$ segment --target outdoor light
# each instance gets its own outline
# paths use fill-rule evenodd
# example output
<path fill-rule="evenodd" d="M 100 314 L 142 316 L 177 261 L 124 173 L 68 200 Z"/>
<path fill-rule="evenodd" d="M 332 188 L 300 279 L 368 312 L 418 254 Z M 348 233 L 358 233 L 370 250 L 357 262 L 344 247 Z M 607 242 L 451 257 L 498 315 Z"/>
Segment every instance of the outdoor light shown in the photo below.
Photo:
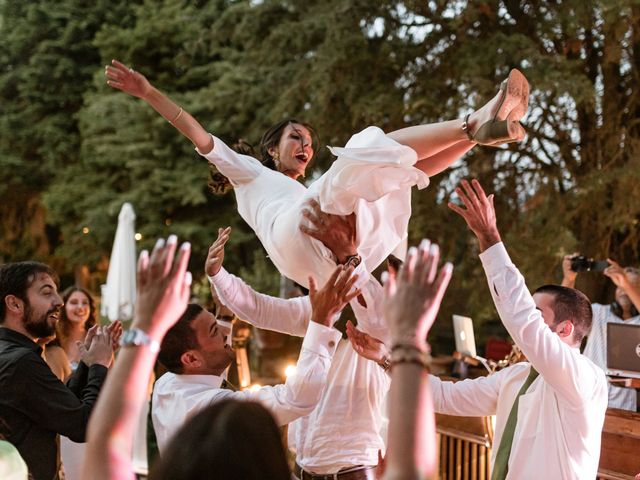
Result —
<path fill-rule="evenodd" d="M 89 228 L 85 226 L 85 227 L 82 228 L 82 233 L 86 235 L 87 234 L 91 231 L 90 230 Z"/>
<path fill-rule="evenodd" d="M 143 237 L 143 235 L 141 233 L 137 232 L 134 236 L 134 237 L 136 241 L 140 241 Z"/>
<path fill-rule="evenodd" d="M 285 377 L 289 377 L 295 375 L 296 373 L 296 365 L 294 364 L 290 364 L 286 366 L 284 373 L 285 373 Z"/>

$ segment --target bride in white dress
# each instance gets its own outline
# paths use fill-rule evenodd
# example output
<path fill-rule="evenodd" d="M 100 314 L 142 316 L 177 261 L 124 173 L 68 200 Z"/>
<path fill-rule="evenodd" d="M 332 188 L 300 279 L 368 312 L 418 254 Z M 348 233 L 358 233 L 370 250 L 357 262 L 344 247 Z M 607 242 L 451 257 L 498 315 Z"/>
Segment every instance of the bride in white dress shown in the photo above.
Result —
<path fill-rule="evenodd" d="M 113 59 L 105 72 L 110 86 L 142 99 L 150 105 L 193 143 L 200 154 L 209 160 L 229 180 L 235 191 L 239 213 L 255 232 L 275 265 L 284 276 L 308 287 L 308 276 L 313 274 L 320 283 L 325 282 L 335 268 L 336 258 L 322 243 L 301 232 L 303 205 L 310 199 L 315 199 L 325 213 L 344 215 L 355 213 L 358 250 L 354 263 L 362 262 L 368 271 L 372 271 L 405 239 L 411 210 L 411 187 L 426 188 L 430 176 L 441 172 L 477 144 L 496 146 L 504 143 L 523 140 L 525 133 L 519 122 L 526 112 L 528 105 L 529 85 L 523 75 L 517 70 L 512 71 L 496 96 L 483 107 L 462 119 L 405 128 L 386 134 L 377 127 L 369 127 L 351 137 L 344 148 L 328 147 L 337 158 L 328 170 L 307 188 L 297 180 L 305 171 L 314 154 L 310 127 L 293 119 L 283 121 L 268 130 L 261 141 L 262 162 L 253 157 L 237 153 L 216 137 L 210 134 L 189 114 L 150 84 L 142 74 Z"/>

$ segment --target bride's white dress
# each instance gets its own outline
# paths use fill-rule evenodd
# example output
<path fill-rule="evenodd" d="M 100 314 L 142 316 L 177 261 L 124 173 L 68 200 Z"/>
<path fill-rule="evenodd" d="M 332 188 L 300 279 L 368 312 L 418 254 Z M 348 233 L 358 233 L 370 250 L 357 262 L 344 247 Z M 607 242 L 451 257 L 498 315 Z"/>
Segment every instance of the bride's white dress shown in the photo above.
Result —
<path fill-rule="evenodd" d="M 335 257 L 322 243 L 302 233 L 298 227 L 306 221 L 302 215 L 303 204 L 311 198 L 316 199 L 325 213 L 345 215 L 355 212 L 358 251 L 367 270 L 371 272 L 406 238 L 408 222 L 411 214 L 411 187 L 425 188 L 429 182 L 428 175 L 414 167 L 417 160 L 417 153 L 409 147 L 400 144 L 387 136 L 378 127 L 369 127 L 352 136 L 344 148 L 328 147 L 337 158 L 328 170 L 307 188 L 297 181 L 264 166 L 255 158 L 237 153 L 214 136 L 214 149 L 205 156 L 224 175 L 228 177 L 235 191 L 239 213 L 259 237 L 271 260 L 283 275 L 308 288 L 308 275 L 313 275 L 322 286 L 336 267 Z"/>

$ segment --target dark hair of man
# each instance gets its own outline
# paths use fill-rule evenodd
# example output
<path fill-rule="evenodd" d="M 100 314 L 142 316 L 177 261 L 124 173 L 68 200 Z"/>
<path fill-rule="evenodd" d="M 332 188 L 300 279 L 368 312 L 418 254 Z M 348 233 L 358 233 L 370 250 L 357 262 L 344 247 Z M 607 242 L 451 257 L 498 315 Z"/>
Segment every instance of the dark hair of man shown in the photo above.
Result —
<path fill-rule="evenodd" d="M 261 158 L 264 166 L 273 170 L 277 170 L 275 162 L 268 150 L 279 145 L 283 133 L 287 126 L 291 124 L 296 124 L 304 126 L 311 133 L 313 140 L 316 137 L 315 132 L 311 126 L 303 122 L 301 122 L 293 118 L 289 118 L 281 121 L 269 128 L 263 135 L 260 142 L 260 148 Z"/>
<path fill-rule="evenodd" d="M 195 349 L 199 346 L 195 331 L 191 328 L 191 324 L 200 313 L 205 310 L 199 305 L 195 304 L 189 304 L 183 314 L 177 322 L 166 334 L 161 344 L 158 359 L 167 370 L 173 373 L 180 374 L 183 372 L 181 357 L 186 351 Z"/>
<path fill-rule="evenodd" d="M 261 405 L 255 402 L 241 401 L 228 399 L 217 402 L 196 414 L 176 433 L 158 462 L 152 468 L 150 478 L 156 480 L 179 480 L 213 478 L 229 480 L 290 480 L 291 476 L 279 430 L 271 414 Z"/>
<path fill-rule="evenodd" d="M 49 275 L 58 286 L 59 279 L 55 271 L 45 264 L 33 261 L 27 261 L 23 262 L 9 263 L 0 266 L 0 323 L 4 323 L 6 313 L 5 308 L 5 297 L 12 295 L 22 300 L 28 307 L 29 303 L 27 296 L 27 291 L 35 280 L 37 275 L 43 273 Z"/>
<path fill-rule="evenodd" d="M 592 323 L 592 311 L 591 304 L 587 296 L 578 290 L 571 288 L 555 285 L 544 285 L 536 289 L 535 293 L 546 293 L 552 295 L 554 299 L 553 308 L 556 325 L 565 320 L 570 320 L 574 326 L 574 341 L 579 344 L 585 335 L 589 333 Z"/>

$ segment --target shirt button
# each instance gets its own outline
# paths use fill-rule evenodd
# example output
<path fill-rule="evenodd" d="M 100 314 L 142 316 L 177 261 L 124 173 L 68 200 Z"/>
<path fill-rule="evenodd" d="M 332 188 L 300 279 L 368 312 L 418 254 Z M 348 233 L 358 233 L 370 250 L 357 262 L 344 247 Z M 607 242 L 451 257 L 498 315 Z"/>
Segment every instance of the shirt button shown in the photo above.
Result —
<path fill-rule="evenodd" d="M 328 344 L 329 346 L 329 347 L 333 348 L 335 345 L 335 343 L 332 339 L 331 342 L 330 340 Z"/>

